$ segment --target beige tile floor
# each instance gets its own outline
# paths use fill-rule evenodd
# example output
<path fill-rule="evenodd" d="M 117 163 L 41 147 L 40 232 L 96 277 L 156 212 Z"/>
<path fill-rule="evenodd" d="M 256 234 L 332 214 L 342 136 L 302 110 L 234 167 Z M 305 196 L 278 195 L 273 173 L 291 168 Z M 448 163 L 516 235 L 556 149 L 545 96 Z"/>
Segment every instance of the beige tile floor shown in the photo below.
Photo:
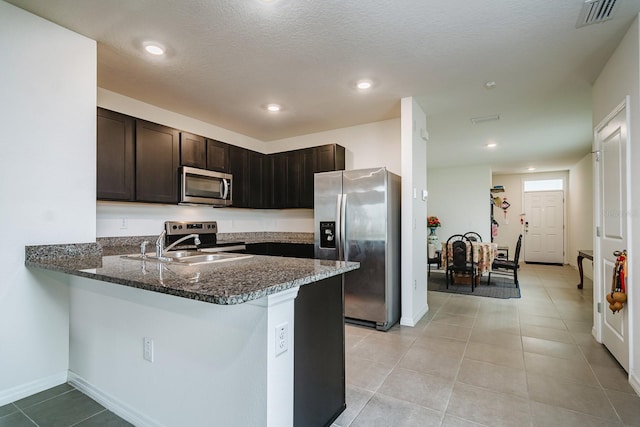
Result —
<path fill-rule="evenodd" d="M 416 328 L 396 326 L 386 333 L 351 325 L 346 326 L 347 410 L 334 422 L 334 427 L 485 426 L 640 426 L 640 398 L 629 385 L 624 371 L 602 345 L 592 339 L 592 283 L 587 279 L 584 290 L 577 290 L 578 272 L 569 266 L 522 265 L 520 274 L 522 298 L 506 300 L 432 292 L 428 294 L 429 311 Z"/>

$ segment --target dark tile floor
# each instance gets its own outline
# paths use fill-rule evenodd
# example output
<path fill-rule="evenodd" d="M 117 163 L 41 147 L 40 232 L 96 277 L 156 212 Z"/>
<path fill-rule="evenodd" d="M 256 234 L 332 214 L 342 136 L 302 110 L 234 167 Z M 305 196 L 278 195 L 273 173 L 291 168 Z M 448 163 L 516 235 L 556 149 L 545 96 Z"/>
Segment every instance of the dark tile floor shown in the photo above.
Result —
<path fill-rule="evenodd" d="M 568 266 L 522 265 L 520 274 L 522 298 L 508 300 L 433 292 L 428 293 L 429 313 L 413 328 L 396 326 L 386 333 L 350 325 L 346 326 L 347 410 L 334 422 L 334 427 L 359 426 L 419 427 L 436 426 L 528 426 L 533 427 L 640 426 L 640 398 L 628 384 L 626 373 L 604 347 L 591 337 L 593 318 L 592 281 L 585 282 L 584 290 L 577 290 L 578 272 Z"/>
<path fill-rule="evenodd" d="M 4 406 L 0 407 L 0 427 L 32 427 L 36 426 L 45 427 L 88 427 L 92 426 L 111 427 L 120 427 L 131 426 L 131 424 L 123 420 L 69 384 L 63 384 L 52 388 Z"/>

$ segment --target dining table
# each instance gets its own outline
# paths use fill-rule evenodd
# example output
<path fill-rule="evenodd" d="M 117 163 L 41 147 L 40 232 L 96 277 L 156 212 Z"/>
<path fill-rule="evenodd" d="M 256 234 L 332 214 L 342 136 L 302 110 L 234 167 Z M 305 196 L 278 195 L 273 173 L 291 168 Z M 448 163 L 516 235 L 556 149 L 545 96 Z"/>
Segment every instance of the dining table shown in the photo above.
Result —
<path fill-rule="evenodd" d="M 497 243 L 489 242 L 471 241 L 471 246 L 467 245 L 467 259 L 473 259 L 474 264 L 477 266 L 478 276 L 491 271 L 493 261 L 496 256 L 498 247 Z M 441 263 L 446 268 L 447 265 L 451 263 L 453 255 L 452 242 L 442 242 Z"/>

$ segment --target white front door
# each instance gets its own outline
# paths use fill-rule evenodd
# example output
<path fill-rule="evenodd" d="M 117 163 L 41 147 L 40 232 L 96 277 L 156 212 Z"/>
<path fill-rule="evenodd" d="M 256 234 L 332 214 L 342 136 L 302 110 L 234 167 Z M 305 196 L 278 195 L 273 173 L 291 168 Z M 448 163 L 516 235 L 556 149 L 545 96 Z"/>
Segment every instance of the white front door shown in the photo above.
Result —
<path fill-rule="evenodd" d="M 532 262 L 560 264 L 564 264 L 564 191 L 533 191 L 535 192 L 524 192 L 525 220 L 524 249 L 524 262 Z"/>
<path fill-rule="evenodd" d="M 598 283 L 594 288 L 594 303 L 601 302 L 600 325 L 602 342 L 628 372 L 629 355 L 628 334 L 628 317 L 629 303 L 619 312 L 615 314 L 607 307 L 606 294 L 610 292 L 615 262 L 614 251 L 621 251 L 627 248 L 627 114 L 626 104 L 621 104 L 596 130 L 595 140 L 596 146 L 597 200 L 598 206 L 597 223 L 600 235 L 596 237 L 596 254 L 594 261 Z"/>

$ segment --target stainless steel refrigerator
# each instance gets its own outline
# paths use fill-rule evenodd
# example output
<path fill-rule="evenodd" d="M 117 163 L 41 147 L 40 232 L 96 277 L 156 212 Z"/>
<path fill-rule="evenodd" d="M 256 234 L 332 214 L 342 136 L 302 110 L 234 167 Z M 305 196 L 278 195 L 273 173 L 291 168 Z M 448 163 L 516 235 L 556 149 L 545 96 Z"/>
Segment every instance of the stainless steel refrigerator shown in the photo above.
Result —
<path fill-rule="evenodd" d="M 400 319 L 400 177 L 382 168 L 320 173 L 315 174 L 314 183 L 314 255 L 319 259 L 355 261 L 361 264 L 360 269 L 344 274 L 345 321 L 374 327 L 385 332 Z"/>

